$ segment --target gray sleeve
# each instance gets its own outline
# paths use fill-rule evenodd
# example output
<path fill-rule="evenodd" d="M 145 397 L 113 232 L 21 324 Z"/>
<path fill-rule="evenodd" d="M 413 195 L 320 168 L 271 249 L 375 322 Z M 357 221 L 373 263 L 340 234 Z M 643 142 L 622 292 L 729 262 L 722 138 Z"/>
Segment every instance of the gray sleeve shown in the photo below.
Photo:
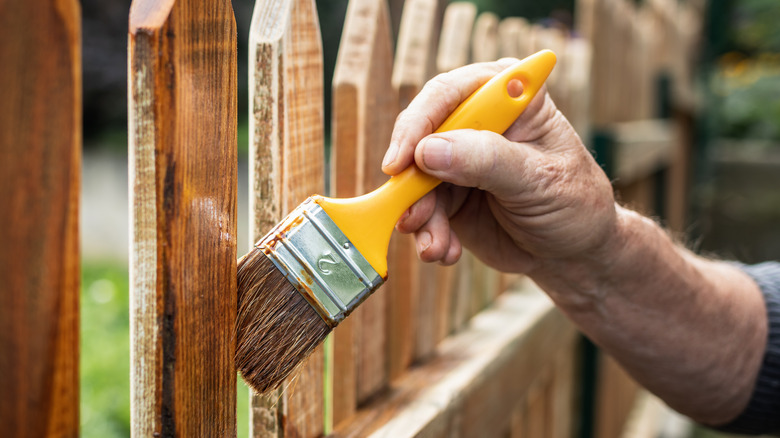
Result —
<path fill-rule="evenodd" d="M 730 423 L 717 428 L 722 431 L 745 434 L 780 434 L 780 263 L 774 262 L 768 262 L 756 265 L 737 265 L 745 272 L 753 278 L 761 289 L 766 303 L 768 318 L 768 341 L 762 364 L 751 399 L 743 413 Z"/>

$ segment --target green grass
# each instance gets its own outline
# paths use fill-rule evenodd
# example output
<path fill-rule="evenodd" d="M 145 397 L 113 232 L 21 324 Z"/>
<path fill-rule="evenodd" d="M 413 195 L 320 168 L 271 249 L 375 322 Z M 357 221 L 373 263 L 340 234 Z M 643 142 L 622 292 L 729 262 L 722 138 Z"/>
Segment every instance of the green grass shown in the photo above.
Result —
<path fill-rule="evenodd" d="M 80 372 L 81 382 L 81 436 L 86 437 L 128 437 L 130 432 L 129 369 L 130 362 L 129 345 L 128 276 L 126 268 L 114 265 L 86 265 L 82 267 Z"/>
<path fill-rule="evenodd" d="M 130 398 L 129 291 L 127 266 L 113 264 L 96 264 L 84 263 L 82 267 L 81 288 L 81 324 L 80 383 L 81 387 L 80 406 L 81 436 L 87 438 L 130 437 Z M 238 437 L 247 437 L 249 426 L 248 416 L 249 402 L 248 389 L 239 376 L 237 392 Z"/>

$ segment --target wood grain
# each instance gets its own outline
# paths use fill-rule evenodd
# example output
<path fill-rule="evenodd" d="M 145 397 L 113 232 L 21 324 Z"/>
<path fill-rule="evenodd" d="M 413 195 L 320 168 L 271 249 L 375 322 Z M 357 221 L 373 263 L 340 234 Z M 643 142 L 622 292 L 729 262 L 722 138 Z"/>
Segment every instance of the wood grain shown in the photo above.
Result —
<path fill-rule="evenodd" d="M 385 0 L 352 0 L 348 7 L 334 74 L 334 115 L 333 127 L 334 143 L 333 170 L 336 195 L 340 197 L 363 194 L 376 188 L 388 179 L 381 171 L 381 162 L 388 144 L 398 109 L 398 99 L 391 85 L 393 55 L 389 11 Z M 389 271 L 388 285 L 381 288 L 365 301 L 352 315 L 352 337 L 348 336 L 347 330 L 339 331 L 334 338 L 334 343 L 354 342 L 355 382 L 340 381 L 334 386 L 335 424 L 347 418 L 356 407 L 335 400 L 340 399 L 342 390 L 346 399 L 352 398 L 352 390 L 344 385 L 356 385 L 355 401 L 359 404 L 383 389 L 388 380 L 388 328 L 406 329 L 388 321 L 388 293 L 392 294 L 393 301 L 400 299 L 393 294 L 399 289 L 393 287 L 394 271 Z M 341 381 L 341 369 L 334 366 L 334 375 Z M 336 358 L 335 366 L 342 365 L 342 358 Z"/>
<path fill-rule="evenodd" d="M 546 27 L 535 25 L 531 27 L 532 51 L 534 53 L 544 49 L 552 50 L 558 56 L 558 61 L 555 67 L 546 81 L 547 88 L 548 92 L 555 102 L 557 107 L 565 115 L 569 115 L 569 103 L 570 93 L 568 87 L 568 82 L 564 81 L 568 67 L 567 60 L 565 55 L 568 35 L 561 29 L 554 27 Z"/>
<path fill-rule="evenodd" d="M 498 34 L 499 18 L 497 15 L 491 12 L 483 12 L 478 17 L 474 25 L 471 50 L 473 62 L 482 62 L 495 61 L 499 56 L 499 38 Z"/>
<path fill-rule="evenodd" d="M 255 5 L 250 32 L 250 182 L 250 210 L 253 242 L 261 237 L 286 214 L 311 195 L 324 192 L 323 97 L 323 81 L 322 46 L 316 8 L 313 0 L 259 0 Z M 322 435 L 324 426 L 323 407 L 324 403 L 323 384 L 324 352 L 320 346 L 291 378 L 285 382 L 283 390 L 263 397 L 253 395 L 252 408 L 251 435 L 255 437 L 310 437 Z"/>
<path fill-rule="evenodd" d="M 435 265 L 437 282 L 435 286 L 438 299 L 438 305 L 436 311 L 439 321 L 436 340 L 438 342 L 450 333 L 461 330 L 471 315 L 472 274 L 473 257 L 464 248 L 464 255 L 459 263 L 453 266 Z M 444 72 L 466 65 L 470 61 L 471 37 L 477 10 L 475 4 L 463 2 L 449 3 L 445 11 L 437 57 L 437 71 Z"/>
<path fill-rule="evenodd" d="M 634 406 L 639 392 L 639 387 L 614 359 L 602 353 L 599 362 L 597 394 L 597 405 L 595 423 L 595 436 L 612 437 L 619 437 Z"/>
<path fill-rule="evenodd" d="M 676 122 L 674 137 L 674 155 L 671 166 L 666 173 L 665 212 L 665 221 L 670 230 L 680 233 L 684 232 L 686 227 L 688 211 L 690 203 L 693 162 L 695 156 L 696 130 L 695 115 L 687 112 L 678 110 L 675 116 Z"/>
<path fill-rule="evenodd" d="M 691 174 L 695 155 L 696 133 L 696 117 L 697 109 L 694 84 L 696 51 L 702 35 L 703 10 L 701 6 L 692 3 L 678 5 L 680 11 L 677 15 L 676 25 L 679 38 L 677 62 L 678 66 L 675 70 L 674 109 L 673 115 L 677 125 L 676 134 L 675 159 L 668 173 L 666 209 L 666 218 L 668 226 L 673 230 L 681 232 L 685 229 L 692 181 Z"/>
<path fill-rule="evenodd" d="M 663 401 L 643 389 L 638 395 L 633 408 L 620 435 L 621 438 L 652 438 L 666 435 L 664 432 L 665 417 L 671 413 L 670 408 L 665 405 Z M 679 430 L 675 435 L 680 435 Z"/>
<path fill-rule="evenodd" d="M 638 181 L 650 178 L 657 172 L 668 167 L 677 160 L 676 151 L 678 140 L 675 130 L 675 125 L 668 120 L 660 119 L 647 119 L 628 122 L 616 123 L 609 126 L 614 138 L 614 149 L 613 153 L 614 161 L 613 177 L 616 178 L 615 185 L 619 187 L 624 187 Z"/>
<path fill-rule="evenodd" d="M 530 437 L 527 432 L 527 420 L 526 416 L 527 410 L 527 402 L 524 397 L 517 405 L 511 415 L 509 431 L 507 435 L 508 438 L 528 438 Z"/>
<path fill-rule="evenodd" d="M 401 336 L 394 337 L 397 347 L 390 347 L 399 352 L 398 361 L 391 353 L 390 374 L 392 378 L 398 377 L 405 363 L 429 357 L 434 350 L 437 340 L 436 331 L 439 315 L 435 313 L 436 303 L 435 284 L 436 266 L 419 262 L 413 236 L 396 234 L 391 241 L 392 269 L 397 273 L 394 280 L 398 290 L 408 297 L 399 297 L 398 305 L 391 304 L 391 321 L 397 321 L 403 325 L 404 312 L 408 312 L 409 318 L 407 323 L 411 330 L 411 339 Z M 399 108 L 404 109 L 436 72 L 435 62 L 444 10 L 445 0 L 407 0 L 404 7 L 399 32 L 393 69 L 392 83 L 399 96 Z M 412 358 L 407 358 L 404 354 L 411 347 Z M 408 310 L 404 309 L 404 303 L 408 303 Z"/>
<path fill-rule="evenodd" d="M 391 237 L 388 256 L 389 278 L 387 287 L 388 319 L 388 378 L 392 380 L 399 377 L 413 362 L 415 354 L 415 334 L 418 328 L 416 316 L 419 299 L 419 261 L 417 257 L 413 235 L 395 232 Z"/>
<path fill-rule="evenodd" d="M 315 0 L 297 0 L 292 4 L 288 30 L 285 34 L 284 69 L 284 78 L 283 82 L 285 105 L 284 121 L 287 144 L 283 151 L 283 162 L 284 190 L 282 194 L 284 213 L 289 212 L 311 195 L 324 192 L 324 95 L 322 41 Z M 314 437 L 322 434 L 324 425 L 324 396 L 323 391 L 324 351 L 322 345 L 314 351 L 296 374 L 286 382 L 287 414 L 283 423 L 285 437 Z"/>
<path fill-rule="evenodd" d="M 526 431 L 528 437 L 548 437 L 551 420 L 548 409 L 548 398 L 546 392 L 548 383 L 548 376 L 546 372 L 543 375 L 539 376 L 529 389 L 526 398 L 526 410 L 525 414 L 526 424 L 525 423 Z"/>
<path fill-rule="evenodd" d="M 423 86 L 437 72 L 435 63 L 446 0 L 406 0 L 403 11 L 396 48 L 396 55 L 393 70 L 392 82 L 399 94 L 399 107 L 404 109 Z"/>
<path fill-rule="evenodd" d="M 454 331 L 454 316 L 457 306 L 457 290 L 455 286 L 457 264 L 453 266 L 443 266 L 436 264 L 426 264 L 424 266 L 432 271 L 431 281 L 431 285 L 428 293 L 434 297 L 434 308 L 433 312 L 436 316 L 434 320 L 436 323 L 434 330 L 434 338 L 429 342 L 433 348 Z"/>
<path fill-rule="evenodd" d="M 550 400 L 550 437 L 555 438 L 570 438 L 574 431 L 574 426 L 577 422 L 579 414 L 575 407 L 575 395 L 579 388 L 575 379 L 575 367 L 578 363 L 576 355 L 578 337 L 573 337 L 568 340 L 568 345 L 562 345 L 552 367 L 551 385 L 549 394 Z"/>
<path fill-rule="evenodd" d="M 131 325 L 132 363 L 131 382 L 133 436 L 235 436 L 235 345 L 234 330 L 236 307 L 236 182 L 237 169 L 236 130 L 236 27 L 230 2 L 171 1 L 163 4 L 144 0 L 133 2 L 130 13 L 129 58 L 129 128 L 132 204 Z"/>
<path fill-rule="evenodd" d="M 353 197 L 359 195 L 362 182 L 358 175 L 363 168 L 358 165 L 358 134 L 359 128 L 357 102 L 357 89 L 353 87 L 337 87 L 334 76 L 332 133 L 331 180 L 332 195 L 340 197 Z M 333 345 L 333 368 L 332 424 L 336 426 L 352 417 L 357 408 L 357 363 L 356 328 L 359 324 L 358 318 L 348 317 L 336 327 L 332 335 Z"/>
<path fill-rule="evenodd" d="M 250 246 L 283 218 L 282 195 L 283 188 L 282 169 L 283 149 L 285 145 L 284 108 L 284 88 L 282 83 L 284 76 L 283 38 L 287 22 L 283 17 L 289 17 L 291 2 L 261 2 L 255 3 L 249 36 L 249 88 L 250 92 L 249 107 L 249 168 L 250 194 L 249 198 L 250 230 Z M 250 394 L 250 437 L 275 437 L 280 435 L 283 415 L 286 410 L 286 400 L 279 389 L 264 396 Z"/>
<path fill-rule="evenodd" d="M 449 316 L 449 332 L 456 333 L 464 327 L 473 313 L 473 302 L 476 296 L 480 295 L 483 291 L 480 284 L 476 289 L 476 282 L 474 278 L 474 273 L 475 257 L 469 250 L 464 248 L 460 260 L 453 266 L 437 266 L 443 275 L 450 275 L 452 279 L 449 289 L 452 299 Z"/>
<path fill-rule="evenodd" d="M 498 32 L 499 38 L 499 53 L 501 57 L 513 57 L 521 59 L 529 56 L 532 52 L 532 43 L 529 32 L 530 26 L 526 19 L 519 17 L 509 17 L 503 19 L 499 24 Z"/>
<path fill-rule="evenodd" d="M 0 278 L 4 279 L 0 297 L 0 387 L 4 391 L 0 401 L 0 422 L 5 437 L 76 437 L 79 433 L 78 369 L 79 365 L 79 269 L 78 226 L 81 155 L 81 88 L 80 11 L 77 1 L 29 1 L 25 2 L 3 2 L 0 8 L 0 128 L 0 202 L 3 206 L 0 222 Z"/>
<path fill-rule="evenodd" d="M 596 128 L 610 122 L 606 112 L 606 101 L 609 90 L 609 80 L 610 68 L 608 62 L 608 53 L 610 46 L 609 24 L 605 19 L 607 7 L 605 4 L 606 0 L 577 0 L 576 8 L 577 12 L 575 19 L 577 32 L 590 42 L 592 50 L 591 57 L 591 71 L 590 76 L 592 80 L 590 105 L 591 120 Z"/>
<path fill-rule="evenodd" d="M 497 296 L 503 291 L 502 286 L 500 281 L 502 273 L 488 266 L 479 259 L 475 257 L 473 262 L 472 273 L 474 288 L 472 295 L 472 302 L 471 315 L 475 315 L 490 305 Z"/>
<path fill-rule="evenodd" d="M 601 67 L 601 83 L 599 88 L 593 95 L 600 94 L 603 100 L 600 106 L 603 118 L 600 125 L 615 122 L 617 103 L 619 99 L 622 84 L 625 80 L 623 76 L 624 72 L 621 67 L 621 43 L 618 28 L 615 22 L 618 16 L 618 10 L 621 0 L 600 0 L 599 5 L 598 25 L 600 39 L 598 43 L 602 46 L 597 49 L 602 51 L 603 60 L 606 64 Z"/>
<path fill-rule="evenodd" d="M 466 2 L 454 2 L 449 4 L 445 10 L 436 61 L 436 67 L 439 72 L 445 72 L 465 65 L 470 62 L 471 37 L 477 10 L 474 4 Z"/>
<path fill-rule="evenodd" d="M 496 305 L 477 315 L 467 329 L 442 342 L 435 357 L 421 366 L 413 368 L 391 384 L 390 392 L 360 409 L 353 420 L 334 431 L 333 437 L 380 436 L 471 437 L 498 436 L 507 429 L 512 410 L 542 372 L 547 369 L 558 353 L 576 334 L 575 330 L 536 287 L 529 282 L 522 284 L 522 290 L 504 294 L 498 298 Z"/>
<path fill-rule="evenodd" d="M 635 34 L 636 47 L 634 57 L 634 62 L 638 64 L 637 69 L 639 76 L 636 80 L 638 86 L 635 105 L 637 106 L 638 118 L 642 119 L 655 117 L 656 113 L 655 102 L 655 87 L 654 82 L 656 79 L 655 65 L 653 57 L 654 37 L 654 24 L 652 12 L 647 3 L 639 7 L 635 15 L 635 21 L 633 26 Z"/>
<path fill-rule="evenodd" d="M 591 57 L 592 53 L 590 43 L 582 37 L 568 39 L 566 49 L 563 55 L 566 66 L 563 79 L 567 84 L 569 94 L 567 118 L 586 145 L 590 144 L 590 117 L 591 81 Z"/>
<path fill-rule="evenodd" d="M 497 272 L 486 266 L 481 260 L 472 254 L 471 271 L 472 290 L 470 296 L 470 302 L 469 317 L 476 315 L 491 302 L 496 293 L 494 289 L 498 286 L 492 282 L 492 278 L 488 275 Z"/>
<path fill-rule="evenodd" d="M 635 22 L 636 10 L 634 3 L 623 0 L 619 2 L 621 6 L 615 10 L 618 14 L 615 20 L 621 42 L 619 51 L 621 70 L 624 78 L 618 91 L 618 102 L 615 117 L 615 121 L 626 121 L 638 119 L 641 108 L 636 100 L 637 92 L 639 85 L 638 80 L 641 76 L 638 69 L 642 65 L 634 58 L 641 55 L 636 42 Z"/>

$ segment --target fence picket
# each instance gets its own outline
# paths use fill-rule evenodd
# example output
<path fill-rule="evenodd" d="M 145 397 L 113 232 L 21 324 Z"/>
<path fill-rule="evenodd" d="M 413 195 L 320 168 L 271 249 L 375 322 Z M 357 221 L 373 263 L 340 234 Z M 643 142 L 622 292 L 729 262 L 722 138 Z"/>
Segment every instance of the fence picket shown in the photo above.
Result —
<path fill-rule="evenodd" d="M 409 364 L 412 360 L 430 357 L 436 345 L 436 332 L 439 316 L 435 311 L 437 297 L 435 293 L 435 266 L 423 264 L 418 260 L 413 236 L 396 234 L 391 241 L 392 267 L 396 273 L 393 288 L 409 296 L 402 299 L 409 304 L 411 340 L 398 339 L 399 352 L 406 351 L 408 347 L 406 343 L 411 342 L 411 357 L 399 356 L 399 362 L 391 361 L 390 370 L 392 379 L 398 377 L 401 371 L 401 364 Z M 403 10 L 393 67 L 392 84 L 399 97 L 399 108 L 404 109 L 422 88 L 426 81 L 435 74 L 435 62 L 445 1 L 441 0 L 406 0 Z M 391 307 L 391 313 L 404 311 L 399 305 L 398 309 Z"/>
<path fill-rule="evenodd" d="M 490 12 L 482 12 L 475 22 L 471 48 L 473 62 L 482 62 L 495 61 L 499 56 L 499 47 L 500 43 L 498 33 L 499 19 L 497 15 Z"/>
<path fill-rule="evenodd" d="M 281 73 L 284 62 L 283 38 L 287 22 L 277 16 L 288 16 L 291 2 L 259 2 L 255 4 L 249 35 L 249 88 L 252 96 L 249 100 L 249 130 L 250 134 L 249 149 L 249 178 L 251 182 L 249 199 L 250 229 L 250 245 L 252 245 L 272 227 L 282 219 L 282 150 L 285 140 L 283 105 L 284 99 Z M 280 432 L 280 417 L 285 409 L 285 401 L 278 389 L 264 396 L 250 395 L 250 437 L 277 437 Z"/>
<path fill-rule="evenodd" d="M 181 0 L 164 3 L 137 0 L 131 5 L 129 33 L 129 128 L 132 204 L 131 325 L 132 365 L 132 432 L 134 436 L 235 436 L 235 348 L 234 329 L 236 309 L 236 182 L 237 169 L 236 128 L 236 29 L 231 4 L 227 1 L 202 2 Z"/>
<path fill-rule="evenodd" d="M 348 7 L 334 75 L 333 168 L 335 194 L 340 197 L 360 195 L 376 188 L 388 178 L 381 171 L 382 157 L 389 142 L 394 120 L 398 110 L 397 97 L 391 86 L 392 61 L 393 57 L 389 11 L 385 0 L 353 0 Z M 334 334 L 334 425 L 353 415 L 357 406 L 386 385 L 388 373 L 388 284 L 374 293 L 348 318 L 350 322 L 346 326 L 337 328 Z"/>
<path fill-rule="evenodd" d="M 439 47 L 436 60 L 436 67 L 439 72 L 445 72 L 466 65 L 470 59 L 470 52 L 471 46 L 470 41 L 477 10 L 474 4 L 466 2 L 453 2 L 448 5 L 445 11 L 441 32 Z"/>
<path fill-rule="evenodd" d="M 531 54 L 532 51 L 528 20 L 520 17 L 507 17 L 500 21 L 498 30 L 499 36 L 499 52 L 501 57 L 513 57 L 521 59 Z"/>
<path fill-rule="evenodd" d="M 440 300 L 438 310 L 441 319 L 437 341 L 442 339 L 452 332 L 461 329 L 471 315 L 472 305 L 472 276 L 475 259 L 471 253 L 464 248 L 460 261 L 455 266 L 436 266 L 437 284 L 437 295 Z M 455 2 L 448 5 L 445 12 L 437 58 L 437 68 L 439 72 L 445 72 L 465 65 L 470 61 L 471 37 L 477 10 L 475 4 L 464 2 Z"/>
<path fill-rule="evenodd" d="M 78 227 L 81 156 L 81 74 L 80 13 L 77 1 L 57 2 L 5 2 L 0 17 L 0 103 L 0 200 L 4 208 L 0 218 L 0 276 L 4 285 L 0 290 L 0 389 L 0 421 L 4 435 L 9 437 L 50 436 L 76 437 L 79 433 L 79 238 Z"/>
<path fill-rule="evenodd" d="M 314 193 L 322 193 L 324 189 L 323 98 L 323 67 L 320 29 L 314 0 L 258 0 L 255 5 L 250 33 L 250 182 L 251 243 L 261 237 L 287 213 Z M 324 350 L 320 345 L 285 384 L 282 389 L 264 396 L 252 395 L 252 437 L 292 436 L 311 437 L 322 435 L 324 429 L 323 396 Z"/>

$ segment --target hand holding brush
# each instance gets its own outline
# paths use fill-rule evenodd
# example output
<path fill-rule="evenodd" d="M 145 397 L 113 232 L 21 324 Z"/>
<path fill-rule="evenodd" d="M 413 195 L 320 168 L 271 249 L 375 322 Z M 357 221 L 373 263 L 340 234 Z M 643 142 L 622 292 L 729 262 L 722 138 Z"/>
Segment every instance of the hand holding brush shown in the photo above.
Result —
<path fill-rule="evenodd" d="M 780 264 L 739 265 L 700 257 L 679 244 L 655 221 L 616 203 L 611 182 L 549 95 L 538 95 L 520 117 L 501 136 L 483 129 L 430 133 L 460 100 L 455 88 L 464 96 L 474 89 L 473 76 L 497 63 L 472 66 L 442 77 L 418 95 L 397 120 L 382 170 L 391 176 L 400 173 L 412 163 L 445 183 L 416 202 L 395 226 L 401 233 L 414 233 L 421 260 L 451 264 L 458 258 L 462 245 L 489 266 L 508 272 L 524 273 L 550 297 L 560 311 L 642 385 L 673 408 L 699 421 L 733 431 L 780 431 L 780 386 L 774 384 L 780 362 Z M 622 192 L 629 200 L 631 191 Z"/>
<path fill-rule="evenodd" d="M 373 192 L 355 198 L 341 199 L 313 196 L 300 205 L 256 244 L 254 249 L 238 261 L 238 300 L 236 364 L 247 383 L 259 394 L 275 388 L 325 339 L 329 332 L 387 279 L 387 250 L 393 228 L 409 207 L 436 187 L 441 181 L 408 162 L 406 168 Z M 462 102 L 462 96 L 452 106 L 459 104 L 439 126 L 436 133 L 464 129 L 502 133 L 512 126 L 540 89 L 555 64 L 555 55 L 549 51 L 542 51 L 510 66 L 488 81 Z M 434 80 L 420 93 L 462 93 L 462 87 L 445 88 L 446 81 Z"/>

